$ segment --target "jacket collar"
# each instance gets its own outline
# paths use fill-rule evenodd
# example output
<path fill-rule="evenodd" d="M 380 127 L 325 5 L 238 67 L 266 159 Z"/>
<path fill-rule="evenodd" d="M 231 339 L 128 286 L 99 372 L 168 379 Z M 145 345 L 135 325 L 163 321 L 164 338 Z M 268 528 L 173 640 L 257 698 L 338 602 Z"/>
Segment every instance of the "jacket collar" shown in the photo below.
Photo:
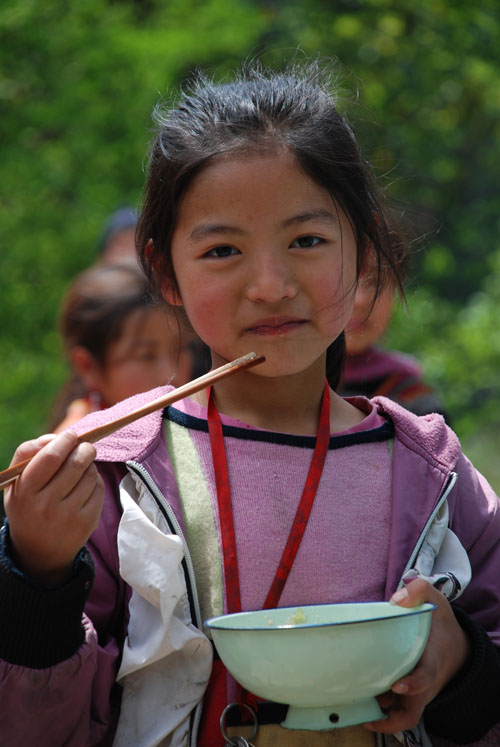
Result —
<path fill-rule="evenodd" d="M 417 416 L 385 397 L 376 397 L 371 401 L 380 413 L 386 416 L 394 423 L 396 436 L 406 447 L 446 473 L 454 469 L 461 450 L 458 438 L 446 425 L 441 415 L 433 414 Z M 96 444 L 98 461 L 115 462 L 125 462 L 132 459 L 140 461 L 146 458 L 161 436 L 162 410 L 158 410 L 117 431 Z M 80 435 L 96 427 L 110 422 L 174 390 L 172 386 L 163 386 L 127 399 L 110 408 L 88 415 L 71 428 Z M 370 405 L 365 397 L 349 399 L 365 411 L 369 411 Z"/>
<path fill-rule="evenodd" d="M 418 416 L 410 412 L 404 407 L 385 397 L 376 397 L 371 400 L 379 412 L 387 417 L 394 423 L 396 435 L 403 445 L 415 452 L 432 464 L 447 473 L 454 469 L 461 452 L 461 447 L 457 436 L 446 424 L 441 414 L 434 413 Z"/>
<path fill-rule="evenodd" d="M 96 443 L 97 461 L 114 462 L 125 462 L 132 459 L 141 460 L 145 458 L 155 446 L 161 435 L 161 429 L 163 410 L 158 410 L 135 421 Z M 92 429 L 110 422 L 154 400 L 167 394 L 175 388 L 171 386 L 162 386 L 144 393 L 139 394 L 125 400 L 107 409 L 92 413 L 81 420 L 70 429 L 81 435 Z"/>

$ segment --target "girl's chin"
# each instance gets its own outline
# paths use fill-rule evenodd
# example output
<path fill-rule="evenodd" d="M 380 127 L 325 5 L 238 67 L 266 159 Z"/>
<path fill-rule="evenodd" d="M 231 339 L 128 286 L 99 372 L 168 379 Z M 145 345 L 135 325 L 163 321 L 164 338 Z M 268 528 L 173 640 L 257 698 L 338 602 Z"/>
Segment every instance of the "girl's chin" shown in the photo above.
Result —
<path fill-rule="evenodd" d="M 362 330 L 358 328 L 354 331 L 350 332 L 346 328 L 346 347 L 348 355 L 356 355 L 365 352 L 371 345 L 373 336 L 369 334 L 368 330 Z"/>
<path fill-rule="evenodd" d="M 324 356 L 313 361 L 293 360 L 285 361 L 281 358 L 274 359 L 272 355 L 268 355 L 265 362 L 251 369 L 251 372 L 257 376 L 272 379 L 286 378 L 304 375 L 309 375 L 316 370 L 321 371 L 324 376 L 326 362 Z M 262 351 L 262 355 L 266 355 L 266 351 Z M 257 354 L 260 351 L 256 350 Z"/>
<path fill-rule="evenodd" d="M 214 368 L 251 352 L 264 356 L 266 360 L 253 368 L 249 369 L 249 373 L 261 376 L 273 378 L 294 376 L 313 370 L 316 366 L 324 370 L 327 348 L 317 345 L 308 350 L 305 345 L 295 345 L 265 344 L 260 343 L 257 337 L 249 342 L 248 348 L 229 350 L 212 354 L 212 364 Z"/>

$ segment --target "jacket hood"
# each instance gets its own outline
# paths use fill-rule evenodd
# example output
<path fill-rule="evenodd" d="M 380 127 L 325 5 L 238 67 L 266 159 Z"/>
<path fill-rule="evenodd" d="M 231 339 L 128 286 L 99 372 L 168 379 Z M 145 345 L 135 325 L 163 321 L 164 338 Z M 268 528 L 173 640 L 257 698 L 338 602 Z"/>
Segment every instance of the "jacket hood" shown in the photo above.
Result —
<path fill-rule="evenodd" d="M 455 433 L 447 426 L 442 415 L 435 413 L 419 416 L 412 413 L 400 405 L 385 397 L 376 397 L 371 400 L 379 412 L 389 418 L 394 424 L 397 438 L 406 446 L 438 467 L 443 469 L 447 472 L 454 469 L 461 452 L 461 448 L 459 440 Z"/>
<path fill-rule="evenodd" d="M 140 459 L 146 456 L 160 437 L 163 409 L 158 410 L 135 421 L 96 443 L 97 461 L 114 462 L 125 462 L 132 459 Z M 162 386 L 147 392 L 135 395 L 109 408 L 88 415 L 70 428 L 80 436 L 88 431 L 111 422 L 165 395 L 174 390 L 173 386 Z"/>

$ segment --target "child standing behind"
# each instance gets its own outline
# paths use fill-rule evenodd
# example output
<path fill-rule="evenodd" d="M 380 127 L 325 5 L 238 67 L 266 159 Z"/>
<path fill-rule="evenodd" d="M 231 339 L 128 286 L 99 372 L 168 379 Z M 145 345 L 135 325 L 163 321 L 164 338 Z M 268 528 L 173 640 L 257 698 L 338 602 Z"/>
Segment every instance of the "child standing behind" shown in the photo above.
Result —
<path fill-rule="evenodd" d="M 148 293 L 148 282 L 141 269 L 133 263 L 113 265 L 97 265 L 81 273 L 72 283 L 62 303 L 59 323 L 62 339 L 73 373 L 57 398 L 49 429 L 56 433 L 68 428 L 87 414 L 110 406 L 130 396 L 166 383 L 181 385 L 190 379 L 191 358 L 183 344 L 180 322 L 173 314 L 158 306 Z"/>
<path fill-rule="evenodd" d="M 9 525 L 2 530 L 0 652 L 3 658 L 1 735 L 13 744 L 223 746 L 219 722 L 224 707 L 235 699 L 235 688 L 203 631 L 203 621 L 216 614 L 263 607 L 390 599 L 409 608 L 427 600 L 436 604 L 428 644 L 417 667 L 378 697 L 387 717 L 371 724 L 317 732 L 283 731 L 283 705 L 268 703 L 258 705 L 256 746 L 401 744 L 393 735 L 427 746 L 435 734 L 456 743 L 500 736 L 500 670 L 497 653 L 500 642 L 500 517 L 496 495 L 462 454 L 457 439 L 439 416 L 417 417 L 385 398 L 344 400 L 334 392 L 342 373 L 345 328 L 352 313 L 355 291 L 368 262 L 377 269 L 377 290 L 398 281 L 399 240 L 388 221 L 379 191 L 347 123 L 315 66 L 303 73 L 267 75 L 256 69 L 223 86 L 200 78 L 173 110 L 159 110 L 138 234 L 142 262 L 155 288 L 170 305 L 183 308 L 197 334 L 210 349 L 213 367 L 255 350 L 266 362 L 124 428 L 97 445 L 97 469 L 94 448 L 67 432 L 20 445 L 13 460 L 35 456 L 5 498 Z M 282 585 L 277 569 L 303 497 L 315 496 L 298 551 Z M 81 433 L 166 391 L 161 388 L 86 418 L 76 429 Z M 234 707 L 226 723 L 232 735 L 245 733 Z"/>
<path fill-rule="evenodd" d="M 424 380 L 421 366 L 413 357 L 381 347 L 380 342 L 390 322 L 395 302 L 396 290 L 391 284 L 382 290 L 373 304 L 373 282 L 368 276 L 359 283 L 356 291 L 353 312 L 346 329 L 346 363 L 340 393 L 344 396 L 364 395 L 368 397 L 383 396 L 390 398 L 416 414 L 423 415 L 432 412 L 442 414 L 449 423 L 449 418 L 445 412 L 443 404 L 435 391 Z"/>

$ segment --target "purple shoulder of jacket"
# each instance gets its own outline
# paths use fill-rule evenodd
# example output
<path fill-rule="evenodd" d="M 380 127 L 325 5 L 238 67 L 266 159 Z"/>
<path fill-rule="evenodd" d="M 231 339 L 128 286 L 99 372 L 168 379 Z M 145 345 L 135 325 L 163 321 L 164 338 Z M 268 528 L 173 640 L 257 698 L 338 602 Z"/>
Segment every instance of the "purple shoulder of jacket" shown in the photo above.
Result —
<path fill-rule="evenodd" d="M 442 415 L 436 413 L 432 413 L 420 416 L 416 415 L 387 397 L 377 396 L 370 401 L 377 407 L 378 412 L 388 417 L 394 424 L 397 438 L 406 446 L 447 471 L 454 469 L 461 452 L 461 446 L 457 435 L 446 424 Z"/>
<path fill-rule="evenodd" d="M 445 423 L 441 415 L 435 414 L 417 416 L 385 397 L 375 397 L 372 401 L 379 412 L 387 416 L 394 424 L 397 437 L 408 447 L 447 470 L 453 469 L 461 451 L 458 439 L 454 433 Z M 125 462 L 132 459 L 139 460 L 144 459 L 161 435 L 162 409 L 135 421 L 96 443 L 97 461 L 110 462 Z M 110 422 L 172 391 L 174 387 L 164 386 L 129 398 L 108 409 L 88 415 L 71 428 L 79 435 L 92 429 Z M 365 398 L 348 398 L 355 405 L 357 399 L 365 401 Z"/>
<path fill-rule="evenodd" d="M 142 417 L 96 443 L 97 461 L 110 462 L 125 462 L 131 459 L 140 459 L 146 456 L 157 440 L 161 431 L 162 414 L 163 410 L 159 409 L 152 413 Z M 173 386 L 162 386 L 126 399 L 109 408 L 88 415 L 76 423 L 70 429 L 80 436 L 93 429 L 111 422 L 126 415 L 134 410 L 146 405 L 174 390 Z"/>

